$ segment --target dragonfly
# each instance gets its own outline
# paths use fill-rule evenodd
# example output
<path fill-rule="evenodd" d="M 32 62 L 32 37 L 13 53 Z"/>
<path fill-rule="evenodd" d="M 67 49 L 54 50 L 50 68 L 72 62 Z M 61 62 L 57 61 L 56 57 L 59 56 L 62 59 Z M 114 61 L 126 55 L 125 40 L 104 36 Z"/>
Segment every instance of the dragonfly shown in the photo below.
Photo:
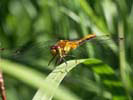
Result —
<path fill-rule="evenodd" d="M 59 40 L 55 42 L 55 41 L 52 43 L 51 44 L 49 40 L 47 43 L 42 43 L 39 48 L 39 44 L 34 44 L 32 48 L 32 45 L 29 42 L 27 47 L 21 47 L 17 49 L 11 51 L 14 51 L 12 52 L 12 56 L 19 56 L 20 53 L 20 57 L 16 59 L 19 60 L 20 60 L 24 58 L 25 62 L 27 58 L 28 60 L 28 57 L 30 57 L 30 55 L 28 56 L 27 55 L 28 54 L 31 54 L 31 51 L 34 56 L 35 52 L 39 57 L 39 53 L 42 55 L 40 52 L 42 51 L 46 51 L 45 53 L 43 53 L 45 56 L 47 51 L 47 50 L 51 53 L 52 57 L 49 61 L 48 64 L 48 66 L 52 63 L 55 58 L 56 58 L 55 65 L 53 66 L 55 66 L 62 63 L 62 62 L 66 63 L 67 66 L 66 56 L 67 57 L 73 57 L 75 56 L 68 54 L 72 51 L 73 51 L 82 45 L 90 40 L 94 40 L 96 38 L 103 37 L 105 36 L 98 36 L 95 34 L 87 34 L 87 35 L 79 39 L 75 40 Z M 0 48 L 0 51 L 4 51 L 8 49 L 5 48 Z M 26 54 L 26 51 L 28 51 L 27 48 L 28 46 L 29 52 Z M 11 54 L 10 52 L 5 55 L 7 55 L 11 56 L 9 55 Z M 48 43 L 48 48 L 45 47 L 45 45 L 47 45 Z M 108 37 L 108 35 L 104 35 L 107 37 Z M 26 57 L 24 56 L 22 55 L 26 55 L 27 56 Z M 40 51 L 36 51 L 38 50 L 42 50 Z M 35 58 L 35 60 L 37 59 L 39 58 Z M 29 43 L 31 46 L 30 48 Z M 33 57 L 32 55 L 31 57 Z"/>
<path fill-rule="evenodd" d="M 69 56 L 68 53 L 73 50 L 77 48 L 81 45 L 88 41 L 89 40 L 90 40 L 96 37 L 96 34 L 88 34 L 88 35 L 78 40 L 61 40 L 57 41 L 57 43 L 51 46 L 50 50 L 53 57 L 52 58 L 49 62 L 48 65 L 50 65 L 50 64 L 54 59 L 57 55 L 58 56 L 58 60 L 57 58 L 55 65 L 57 63 L 59 63 L 63 61 L 67 64 L 65 58 L 67 56 Z"/>

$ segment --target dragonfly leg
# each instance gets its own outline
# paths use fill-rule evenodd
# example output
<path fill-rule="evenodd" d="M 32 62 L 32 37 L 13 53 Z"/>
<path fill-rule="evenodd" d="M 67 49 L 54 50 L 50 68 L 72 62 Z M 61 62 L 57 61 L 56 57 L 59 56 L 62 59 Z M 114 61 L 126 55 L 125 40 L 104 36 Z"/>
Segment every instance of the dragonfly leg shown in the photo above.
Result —
<path fill-rule="evenodd" d="M 67 62 L 65 58 L 63 56 L 62 59 L 66 65 L 67 67 Z"/>
<path fill-rule="evenodd" d="M 59 58 L 57 58 L 54 65 L 55 66 L 58 64 L 59 60 Z"/>
<path fill-rule="evenodd" d="M 61 57 L 57 58 L 55 62 L 55 66 L 59 64 L 61 64 L 61 63 L 63 60 L 66 64 L 67 66 L 67 63 L 65 59 L 63 58 L 65 57 Z"/>
<path fill-rule="evenodd" d="M 61 63 L 63 59 L 59 57 L 58 57 L 55 62 L 55 65 L 53 66 L 55 66 Z M 59 72 L 64 73 L 64 71 L 60 71 L 62 70 L 58 71 L 53 71 L 55 72 Z"/>
<path fill-rule="evenodd" d="M 57 59 L 55 63 L 55 65 L 57 65 L 61 63 L 63 60 L 65 63 L 67 67 L 67 62 L 64 57 L 60 57 L 62 58 Z M 65 66 L 65 71 L 59 71 L 63 73 L 65 72 L 68 72 Z"/>
<path fill-rule="evenodd" d="M 63 59 L 59 57 L 58 57 L 55 62 L 55 65 L 53 66 L 55 66 L 61 63 Z"/>
<path fill-rule="evenodd" d="M 63 57 L 60 57 L 57 64 L 61 64 L 62 60 L 63 62 Z"/>
<path fill-rule="evenodd" d="M 56 56 L 55 54 L 49 62 L 48 65 L 49 66 Z"/>

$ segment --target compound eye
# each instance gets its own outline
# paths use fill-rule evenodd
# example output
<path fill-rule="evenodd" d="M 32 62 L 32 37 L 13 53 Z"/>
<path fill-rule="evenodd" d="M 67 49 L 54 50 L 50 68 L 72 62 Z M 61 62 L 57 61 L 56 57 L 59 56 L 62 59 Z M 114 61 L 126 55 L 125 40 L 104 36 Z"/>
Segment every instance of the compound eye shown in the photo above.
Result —
<path fill-rule="evenodd" d="M 59 49 L 61 47 L 59 46 L 51 46 L 50 50 L 51 48 L 51 50 L 54 49 Z"/>
<path fill-rule="evenodd" d="M 59 47 L 61 46 L 56 46 L 57 49 L 61 48 Z"/>
<path fill-rule="evenodd" d="M 57 53 L 56 49 L 51 49 L 51 53 L 52 55 L 56 55 Z"/>
<path fill-rule="evenodd" d="M 52 55 L 56 55 L 57 53 L 57 46 L 51 46 L 50 50 Z"/>

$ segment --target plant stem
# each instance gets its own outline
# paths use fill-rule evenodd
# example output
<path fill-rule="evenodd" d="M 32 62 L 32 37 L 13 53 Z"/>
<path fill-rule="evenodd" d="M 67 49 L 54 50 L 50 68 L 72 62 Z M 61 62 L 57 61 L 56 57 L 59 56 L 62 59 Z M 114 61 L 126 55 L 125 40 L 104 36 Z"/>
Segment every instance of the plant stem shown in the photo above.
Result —
<path fill-rule="evenodd" d="M 0 71 L 0 88 L 2 99 L 2 100 L 6 100 L 6 95 L 5 91 L 4 82 L 3 78 L 2 71 Z"/>
<path fill-rule="evenodd" d="M 124 41 L 125 43 L 124 33 L 124 29 L 123 22 L 120 21 L 118 24 L 118 30 L 119 44 L 119 56 L 120 68 L 120 72 L 123 84 L 124 84 L 125 89 L 128 96 L 129 100 L 131 100 L 131 98 L 129 92 L 129 78 L 127 74 L 129 73 L 125 73 L 128 71 L 126 70 L 128 66 L 127 67 L 126 61 L 125 50 L 125 46 Z"/>
<path fill-rule="evenodd" d="M 1 69 L 0 72 L 0 89 L 2 100 L 6 100 L 6 94 L 5 90 L 4 81 Z M 0 54 L 1 52 L 1 51 L 5 50 L 3 49 L 5 48 L 0 48 Z M 0 56 L 0 63 L 1 61 L 1 54 Z"/>

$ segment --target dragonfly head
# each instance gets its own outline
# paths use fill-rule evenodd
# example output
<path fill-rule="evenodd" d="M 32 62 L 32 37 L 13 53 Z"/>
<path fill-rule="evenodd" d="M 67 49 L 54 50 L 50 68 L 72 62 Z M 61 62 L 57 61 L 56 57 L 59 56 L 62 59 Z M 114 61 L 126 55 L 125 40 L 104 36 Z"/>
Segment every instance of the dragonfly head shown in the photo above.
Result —
<path fill-rule="evenodd" d="M 58 52 L 58 48 L 59 50 L 60 46 L 54 46 L 56 45 L 52 46 L 51 46 L 50 50 L 52 54 L 52 55 L 56 55 Z"/>

